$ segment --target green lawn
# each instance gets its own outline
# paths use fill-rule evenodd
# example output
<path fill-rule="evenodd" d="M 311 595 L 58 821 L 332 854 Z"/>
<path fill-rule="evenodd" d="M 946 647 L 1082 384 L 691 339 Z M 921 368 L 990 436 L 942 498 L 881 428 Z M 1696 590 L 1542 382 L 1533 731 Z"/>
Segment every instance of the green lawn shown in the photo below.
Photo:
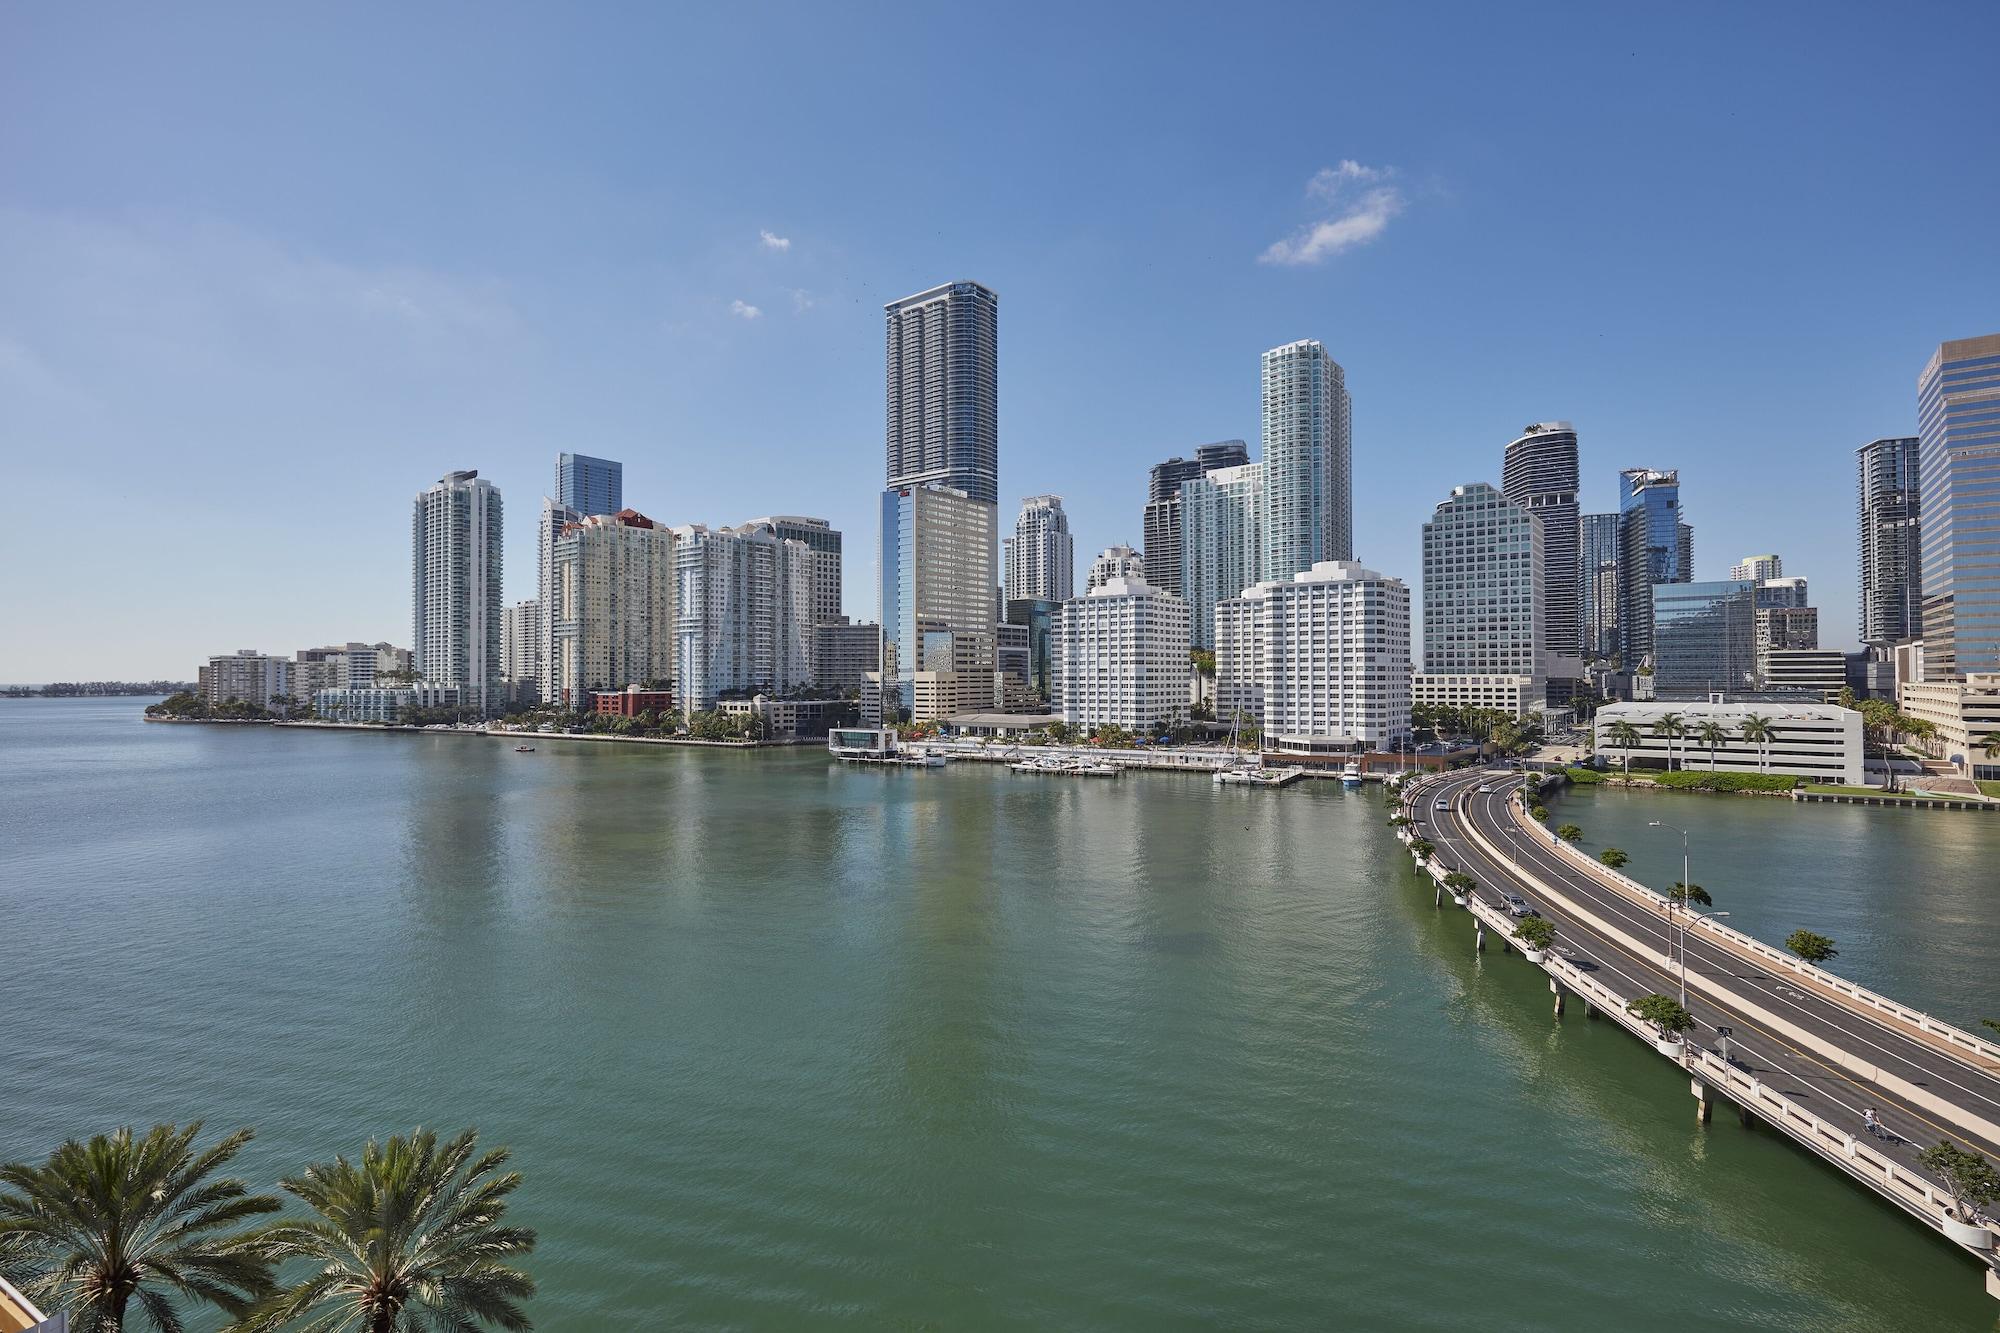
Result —
<path fill-rule="evenodd" d="M 2000 798 L 2000 781 L 1983 780 L 1975 783 L 1987 797 Z"/>

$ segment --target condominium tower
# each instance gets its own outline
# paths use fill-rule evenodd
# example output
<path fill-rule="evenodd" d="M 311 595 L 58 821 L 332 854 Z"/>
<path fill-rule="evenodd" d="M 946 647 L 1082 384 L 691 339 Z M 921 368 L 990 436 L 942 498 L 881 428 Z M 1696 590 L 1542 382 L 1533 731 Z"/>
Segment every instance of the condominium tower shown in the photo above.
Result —
<path fill-rule="evenodd" d="M 916 715 L 919 685 L 931 711 L 991 708 L 995 617 L 994 518 L 997 507 L 959 490 L 937 485 L 917 485 L 890 489 L 882 496 L 881 521 L 882 547 L 880 601 L 886 644 L 884 670 L 894 672 L 900 697 L 897 706 Z"/>
<path fill-rule="evenodd" d="M 1180 498 L 1182 537 L 1181 597 L 1188 604 L 1194 647 L 1215 648 L 1215 609 L 1220 602 L 1237 596 L 1264 577 L 1262 533 L 1266 464 L 1253 463 L 1213 471 L 1183 483 Z"/>
<path fill-rule="evenodd" d="M 842 621 L 843 536 L 827 519 L 799 516 L 767 516 L 750 520 L 741 527 L 766 529 L 782 540 L 801 541 L 813 552 L 813 566 L 811 615 L 815 624 L 836 624 Z"/>
<path fill-rule="evenodd" d="M 1060 495 L 1039 495 L 1024 498 L 1012 536 L 1005 541 L 1005 596 L 1007 600 L 1034 599 L 1062 601 L 1074 593 L 1074 541 Z"/>
<path fill-rule="evenodd" d="M 1618 577 L 1620 546 L 1619 537 L 1620 515 L 1616 513 L 1584 514 L 1580 522 L 1580 575 L 1581 609 L 1584 626 L 1583 648 L 1586 658 L 1597 660 L 1609 659 L 1618 653 Z"/>
<path fill-rule="evenodd" d="M 1183 717 L 1188 707 L 1190 674 L 1188 615 L 1181 599 L 1136 577 L 1119 576 L 1093 588 L 1084 596 L 1067 600 L 1057 613 L 1052 630 L 1052 702 L 1069 724 L 1086 728 L 1113 725 L 1140 731 Z"/>
<path fill-rule="evenodd" d="M 1128 545 L 1119 544 L 1103 549 L 1094 560 L 1087 574 L 1086 593 L 1115 578 L 1146 580 L 1147 573 L 1142 554 Z"/>
<path fill-rule="evenodd" d="M 672 597 L 675 634 L 673 653 L 680 706 L 689 713 L 713 711 L 722 695 L 730 693 L 785 694 L 810 684 L 814 555 L 805 543 L 781 538 L 764 526 L 712 529 L 698 524 L 672 528 L 674 577 Z"/>
<path fill-rule="evenodd" d="M 1783 577 L 1783 562 L 1779 555 L 1772 553 L 1746 556 L 1739 560 L 1732 568 L 1729 576 L 1731 580 L 1758 583 Z"/>
<path fill-rule="evenodd" d="M 502 596 L 502 498 L 499 490 L 472 470 L 453 471 L 415 497 L 413 517 L 413 616 L 415 669 L 427 683 L 459 687 L 466 704 L 485 710 L 502 676 L 500 645 Z"/>
<path fill-rule="evenodd" d="M 1544 592 L 1544 643 L 1550 653 L 1579 657 L 1584 651 L 1581 590 L 1578 440 L 1573 426 L 1565 420 L 1531 424 L 1505 448 L 1501 489 L 1508 501 L 1529 513 L 1541 527 L 1541 581 Z"/>
<path fill-rule="evenodd" d="M 1918 378 L 1918 403 L 1922 602 L 1925 679 L 1936 682 L 2000 671 L 2000 333 L 1942 343 Z"/>
<path fill-rule="evenodd" d="M 1317 340 L 1302 340 L 1266 351 L 1262 358 L 1262 464 L 1264 471 L 1261 528 L 1261 576 L 1266 579 L 1284 580 L 1325 560 L 1352 560 L 1351 405 L 1342 368 Z"/>
<path fill-rule="evenodd" d="M 554 543 L 552 588 L 554 593 L 551 698 L 573 709 L 588 708 L 592 691 L 615 691 L 633 685 L 654 688 L 674 677 L 674 534 L 629 508 L 612 515 L 592 515 L 566 527 Z"/>
<path fill-rule="evenodd" d="M 997 294 L 976 282 L 962 281 L 938 286 L 887 305 L 887 416 L 886 479 L 888 488 L 934 484 L 952 488 L 986 504 L 998 504 L 997 363 Z"/>
<path fill-rule="evenodd" d="M 1483 482 L 1456 487 L 1423 527 L 1423 671 L 1415 679 L 1416 702 L 1500 708 L 1520 715 L 1542 704 L 1545 600 L 1543 542 L 1547 530 L 1531 511 Z"/>
<path fill-rule="evenodd" d="M 1880 438 L 1857 449 L 1858 478 L 1859 624 L 1861 642 L 1879 650 L 1922 635 L 1922 573 L 1919 508 L 1919 441 L 1917 437 Z"/>
<path fill-rule="evenodd" d="M 1177 593 L 1182 587 L 1181 517 L 1180 492 L 1185 482 L 1220 468 L 1242 466 L 1249 462 L 1248 446 L 1243 440 L 1229 440 L 1198 446 L 1192 459 L 1174 457 L 1152 467 L 1149 472 L 1148 499 L 1142 515 L 1143 558 L 1150 582 L 1157 586 Z"/>
<path fill-rule="evenodd" d="M 1230 719 L 1243 712 L 1262 723 L 1266 748 L 1307 752 L 1346 752 L 1386 749 L 1410 736 L 1410 601 L 1407 585 L 1350 561 L 1323 562 L 1284 581 L 1263 581 L 1218 605 L 1216 612 L 1217 717 Z"/>

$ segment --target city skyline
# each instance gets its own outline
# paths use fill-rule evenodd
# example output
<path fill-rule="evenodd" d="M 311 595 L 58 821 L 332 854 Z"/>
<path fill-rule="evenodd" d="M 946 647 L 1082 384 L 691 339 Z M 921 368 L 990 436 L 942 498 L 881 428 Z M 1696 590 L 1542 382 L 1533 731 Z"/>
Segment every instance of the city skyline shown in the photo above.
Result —
<path fill-rule="evenodd" d="M 202 43 L 169 17 L 136 11 L 108 37 L 59 12 L 8 15 L 0 157 L 0 429 L 21 486 L 51 492 L 80 457 L 113 480 L 95 505 L 110 521 L 60 586 L 20 588 L 14 609 L 47 631 L 0 646 L 0 682 L 180 673 L 222 643 L 282 650 L 339 637 L 406 640 L 397 510 L 428 478 L 475 467 L 510 496 L 506 603 L 536 596 L 533 515 L 558 451 L 622 460 L 628 501 L 664 523 L 727 522 L 744 513 L 811 513 L 873 548 L 883 302 L 963 274 L 1008 299 L 1008 354 L 999 367 L 1000 496 L 1063 493 L 1080 549 L 1142 544 L 1143 471 L 1207 440 L 1258 437 L 1257 355 L 1296 338 L 1321 340 L 1345 370 L 1353 400 L 1354 554 L 1384 572 L 1415 579 L 1422 519 L 1445 488 L 1501 480 L 1497 449 L 1523 421 L 1571 420 L 1583 438 L 1581 510 L 1606 512 L 1621 467 L 1677 468 L 1703 536 L 1696 577 L 1720 578 L 1734 553 L 1771 546 L 1814 575 L 1828 646 L 1856 644 L 1852 457 L 1869 440 L 1917 434 L 1912 379 L 1939 343 L 1987 333 L 2000 262 L 1977 235 L 2000 186 L 1954 165 L 1979 147 L 1978 119 L 1853 101 L 1830 72 L 1858 59 L 1921 59 L 1947 89 L 1977 88 L 1973 41 L 1939 54 L 1922 34 L 1835 20 L 1802 37 L 1773 15 L 1748 15 L 1722 51 L 1662 18 L 1600 36 L 1541 18 L 1454 35 L 1436 60 L 1456 77 L 1411 88 L 1368 69 L 1331 96 L 1321 131 L 1284 145 L 1261 134 L 1284 80 L 1227 107 L 1180 108 L 1164 91 L 1253 56 L 1252 34 L 1216 19 L 1167 24 L 1156 59 L 1034 104 L 1016 67 L 969 124 L 924 128 L 942 202 L 885 215 L 879 203 L 910 168 L 855 127 L 883 115 L 885 92 L 833 106 L 826 54 L 853 49 L 831 18 L 807 16 L 760 48 L 712 15 L 689 21 L 675 78 L 593 40 L 506 15 L 470 37 L 435 16 L 410 22 L 408 49 L 447 73 L 356 120 L 338 95 L 373 58 L 354 37 L 307 41 L 306 19 L 271 14 Z M 722 56 L 743 57 L 760 112 L 699 146 L 601 132 L 635 96 L 656 121 L 717 99 Z M 1564 49 L 1592 118 L 1506 96 L 1508 65 Z M 266 553 L 227 583 L 167 578 L 224 529 Z M 950 19 L 880 35 L 878 57 L 918 64 L 961 46 L 968 30 Z M 529 115 L 489 70 L 546 60 L 551 95 Z M 1428 36 L 1408 17 L 1372 15 L 1345 36 L 1390 50 Z M 292 537 L 301 509 L 343 544 L 343 578 L 328 585 L 319 555 Z M 55 540 L 53 512 L 31 512 L 0 541 L 17 565 Z M 873 614 L 870 562 L 847 561 L 846 610 Z M 1122 29 L 1090 16 L 1072 47 L 1094 63 Z M 1523 178 L 1566 191 L 1562 213 L 1522 207 Z M 1026 51 L 1036 24 L 1006 17 L 991 40 Z M 1170 108 L 1135 134 L 1121 105 Z M 1738 142 L 1731 127 L 1754 109 L 1767 137 Z M 139 108 L 166 106 L 171 120 L 132 135 Z M 1107 162 L 1104 134 L 1132 150 Z"/>

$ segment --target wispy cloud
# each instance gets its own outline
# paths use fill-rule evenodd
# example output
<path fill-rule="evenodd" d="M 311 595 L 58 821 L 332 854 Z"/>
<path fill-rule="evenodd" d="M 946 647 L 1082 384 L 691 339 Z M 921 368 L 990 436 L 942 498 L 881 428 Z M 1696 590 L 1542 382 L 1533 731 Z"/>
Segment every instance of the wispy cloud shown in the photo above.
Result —
<path fill-rule="evenodd" d="M 808 290 L 801 288 L 794 288 L 790 292 L 795 312 L 802 313 L 815 305 L 815 298 Z"/>
<path fill-rule="evenodd" d="M 740 299 L 736 299 L 731 302 L 730 310 L 733 314 L 745 320 L 755 320 L 761 317 L 763 313 L 761 309 Z"/>
<path fill-rule="evenodd" d="M 1291 236 L 1273 243 L 1260 256 L 1260 262 L 1290 266 L 1312 265 L 1357 246 L 1373 241 L 1405 207 L 1405 195 L 1392 182 L 1395 169 L 1371 167 L 1349 159 L 1319 170 L 1307 184 L 1306 193 L 1332 210 L 1330 214 L 1306 225 Z"/>
<path fill-rule="evenodd" d="M 761 245 L 768 250 L 780 252 L 788 251 L 791 245 L 790 238 L 778 235 L 767 229 L 763 229 L 759 232 Z"/>

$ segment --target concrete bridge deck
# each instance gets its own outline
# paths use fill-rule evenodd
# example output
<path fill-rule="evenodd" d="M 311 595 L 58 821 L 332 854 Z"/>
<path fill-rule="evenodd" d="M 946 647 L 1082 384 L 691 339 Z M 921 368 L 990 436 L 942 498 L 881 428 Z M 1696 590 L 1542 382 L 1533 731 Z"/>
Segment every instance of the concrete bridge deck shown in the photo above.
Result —
<path fill-rule="evenodd" d="M 1710 925 L 1685 931 L 1686 1000 L 1696 1026 L 1672 1061 L 1688 1072 L 1703 1115 L 1719 1099 L 1778 1129 L 1981 1260 L 1989 1292 L 2000 1298 L 2000 1281 L 1990 1229 L 1955 1227 L 1944 1211 L 1950 1197 L 1918 1164 L 1918 1152 L 1943 1138 L 2000 1157 L 2000 1048 L 1804 965 L 1738 933 Z M 1434 879 L 1460 869 L 1479 883 L 1468 906 L 1489 940 L 1513 930 L 1499 892 L 1517 891 L 1557 927 L 1557 944 L 1539 961 L 1558 996 L 1574 995 L 1651 1042 L 1652 1031 L 1624 1012 L 1624 1006 L 1645 993 L 1680 994 L 1683 957 L 1681 921 L 1687 919 L 1649 891 L 1561 843 L 1518 808 L 1519 776 L 1462 772 L 1414 782 L 1402 793 L 1412 831 L 1438 847 L 1428 867 Z M 1865 1133 L 1863 1111 L 1873 1107 L 1889 1133 L 1880 1138 Z M 1731 1028 L 1727 1060 L 1717 1054 L 1719 1027 Z"/>

